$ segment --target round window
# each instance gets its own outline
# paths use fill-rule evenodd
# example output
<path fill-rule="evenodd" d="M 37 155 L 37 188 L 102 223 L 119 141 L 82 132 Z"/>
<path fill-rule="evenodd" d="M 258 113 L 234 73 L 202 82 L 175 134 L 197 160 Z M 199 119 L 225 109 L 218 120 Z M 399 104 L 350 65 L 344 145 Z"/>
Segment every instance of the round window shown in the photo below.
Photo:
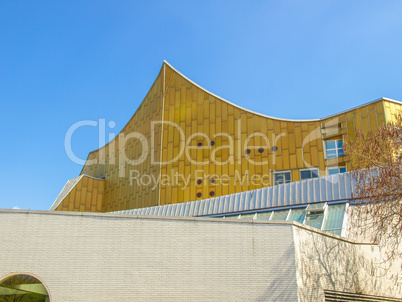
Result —
<path fill-rule="evenodd" d="M 22 274 L 18 274 L 7 277 L 0 282 L 0 301 L 6 301 L 37 302 L 50 302 L 49 295 L 44 285 L 36 278 L 30 275 Z"/>

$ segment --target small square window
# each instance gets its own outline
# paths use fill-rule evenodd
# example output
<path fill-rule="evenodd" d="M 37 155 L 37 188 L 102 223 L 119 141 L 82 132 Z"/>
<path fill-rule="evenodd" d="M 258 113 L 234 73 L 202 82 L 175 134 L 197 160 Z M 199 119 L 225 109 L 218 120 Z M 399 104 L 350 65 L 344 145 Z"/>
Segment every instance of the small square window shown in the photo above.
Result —
<path fill-rule="evenodd" d="M 301 170 L 300 173 L 300 178 L 301 180 L 314 178 L 318 178 L 319 175 L 318 170 L 319 169 L 309 169 L 305 170 Z"/>
<path fill-rule="evenodd" d="M 329 141 L 326 141 L 325 143 L 326 151 L 326 155 L 327 159 L 339 157 L 344 156 L 343 141 L 341 140 L 333 140 Z"/>
<path fill-rule="evenodd" d="M 274 172 L 274 185 L 282 184 L 291 182 L 291 175 L 290 171 L 288 172 Z"/>
<path fill-rule="evenodd" d="M 341 173 L 345 173 L 346 172 L 346 168 L 344 167 L 334 167 L 332 168 L 328 168 L 328 175 L 332 175 Z"/>

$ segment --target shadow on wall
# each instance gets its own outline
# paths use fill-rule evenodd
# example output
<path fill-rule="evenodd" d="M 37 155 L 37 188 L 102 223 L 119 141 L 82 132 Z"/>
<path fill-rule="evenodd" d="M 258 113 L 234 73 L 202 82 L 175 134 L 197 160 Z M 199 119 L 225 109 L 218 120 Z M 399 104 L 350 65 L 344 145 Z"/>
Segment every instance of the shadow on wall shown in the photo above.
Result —
<path fill-rule="evenodd" d="M 376 295 L 397 297 L 402 295 L 401 286 L 392 280 L 392 272 L 388 272 L 389 266 L 385 267 L 380 265 L 381 261 L 377 246 L 371 245 L 360 245 L 338 240 L 334 238 L 305 230 L 298 229 L 295 236 L 296 244 L 296 263 L 298 270 L 298 279 L 299 285 L 298 292 L 300 301 L 324 301 L 324 289 L 346 292 Z"/>
<path fill-rule="evenodd" d="M 285 252 L 278 262 L 275 267 L 275 271 L 272 271 L 271 275 L 276 276 L 263 293 L 256 301 L 297 301 L 297 294 L 296 290 L 291 290 L 297 288 L 296 277 L 296 268 L 294 264 L 294 247 L 292 244 Z M 290 279 L 294 278 L 294 283 L 295 284 L 291 285 L 289 280 L 284 280 L 282 276 L 286 276 Z M 285 282 L 288 286 L 283 286 Z"/>

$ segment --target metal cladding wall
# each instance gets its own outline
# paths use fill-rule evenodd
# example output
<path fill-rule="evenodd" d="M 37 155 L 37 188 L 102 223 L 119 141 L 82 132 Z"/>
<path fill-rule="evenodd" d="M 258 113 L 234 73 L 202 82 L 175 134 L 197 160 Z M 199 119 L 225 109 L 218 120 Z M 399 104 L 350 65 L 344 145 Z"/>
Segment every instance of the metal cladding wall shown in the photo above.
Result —
<path fill-rule="evenodd" d="M 254 190 L 272 185 L 275 172 L 286 171 L 290 173 L 291 181 L 299 181 L 302 169 L 317 168 L 319 176 L 328 175 L 328 167 L 342 167 L 349 171 L 353 170 L 347 155 L 326 159 L 325 142 L 329 140 L 343 140 L 354 139 L 356 130 L 377 131 L 380 126 L 393 119 L 397 113 L 401 111 L 401 103 L 383 98 L 362 106 L 323 119 L 307 120 L 289 120 L 270 117 L 241 108 L 207 91 L 181 74 L 165 62 L 151 89 L 132 118 L 115 139 L 104 147 L 89 154 L 87 161 L 81 173 L 97 178 L 106 179 L 102 205 L 102 212 L 114 211 L 180 203 Z M 80 211 L 82 202 L 72 208 L 64 204 L 56 209 Z"/>
<path fill-rule="evenodd" d="M 277 207 L 292 206 L 300 204 L 346 200 L 352 198 L 353 185 L 354 181 L 351 172 L 339 174 L 284 184 L 218 197 L 203 200 L 138 209 L 125 210 L 115 212 L 122 214 L 149 215 L 172 216 L 201 216 L 261 209 Z"/>
<path fill-rule="evenodd" d="M 81 175 L 73 179 L 69 180 L 55 201 L 50 210 L 57 210 L 91 212 L 101 212 L 102 208 L 105 180 L 95 178 L 85 175 Z"/>

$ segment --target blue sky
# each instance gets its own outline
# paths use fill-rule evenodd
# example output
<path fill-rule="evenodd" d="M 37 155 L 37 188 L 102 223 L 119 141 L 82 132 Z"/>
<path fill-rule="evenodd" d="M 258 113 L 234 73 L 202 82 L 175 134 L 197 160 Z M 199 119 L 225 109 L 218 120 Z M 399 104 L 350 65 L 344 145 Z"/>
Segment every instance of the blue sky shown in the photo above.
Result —
<path fill-rule="evenodd" d="M 102 118 L 116 123 L 115 132 L 119 131 L 132 116 L 155 79 L 164 59 L 185 75 L 208 90 L 245 108 L 276 117 L 303 119 L 324 117 L 384 96 L 402 101 L 402 1 L 330 1 L 322 0 L 300 1 L 127 1 L 23 0 L 0 2 L 0 93 L 2 138 L 0 148 L 1 163 L 0 184 L 0 208 L 48 209 L 68 179 L 78 176 L 82 167 L 70 161 L 64 150 L 64 138 L 69 126 L 81 120 L 98 120 Z M 85 158 L 89 152 L 97 148 L 97 128 L 86 127 L 73 135 L 73 150 L 80 157 Z"/>

